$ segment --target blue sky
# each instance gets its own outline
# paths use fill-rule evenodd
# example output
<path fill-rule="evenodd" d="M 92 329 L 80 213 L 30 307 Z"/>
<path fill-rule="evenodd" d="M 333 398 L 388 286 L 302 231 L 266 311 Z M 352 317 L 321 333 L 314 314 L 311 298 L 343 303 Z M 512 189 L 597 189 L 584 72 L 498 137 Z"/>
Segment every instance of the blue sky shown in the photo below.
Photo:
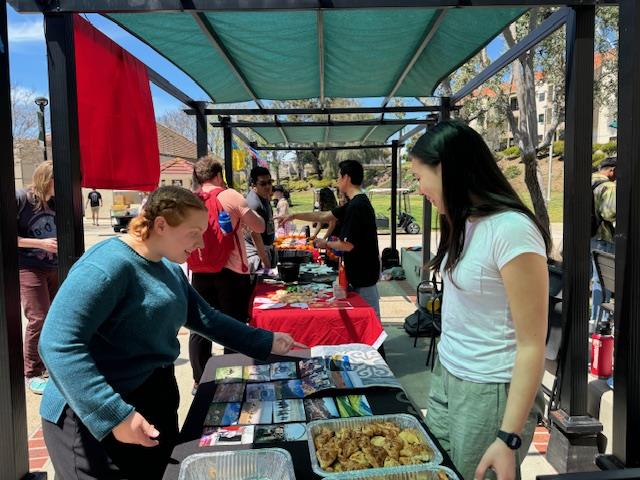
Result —
<path fill-rule="evenodd" d="M 41 95 L 48 97 L 48 84 L 46 51 L 44 39 L 43 18 L 41 14 L 17 14 L 12 7 L 7 5 L 8 17 L 11 78 L 12 85 L 26 87 Z M 85 17 L 112 39 L 195 99 L 208 99 L 207 95 L 185 74 L 141 42 L 130 35 L 108 20 L 98 15 L 89 15 Z M 152 93 L 157 117 L 169 110 L 184 108 L 182 104 L 152 85 Z M 502 42 L 499 38 L 489 45 L 488 52 L 492 60 L 501 54 Z M 381 99 L 363 99 L 362 104 L 369 106 L 379 105 Z"/>

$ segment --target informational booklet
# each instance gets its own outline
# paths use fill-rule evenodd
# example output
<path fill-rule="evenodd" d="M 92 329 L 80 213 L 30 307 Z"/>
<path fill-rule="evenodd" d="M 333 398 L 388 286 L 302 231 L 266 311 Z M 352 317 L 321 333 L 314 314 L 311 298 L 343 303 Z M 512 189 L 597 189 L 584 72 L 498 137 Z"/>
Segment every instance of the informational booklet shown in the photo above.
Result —
<path fill-rule="evenodd" d="M 388 365 L 376 350 L 367 345 L 359 344 L 348 344 L 336 346 L 318 346 L 311 349 L 311 358 L 299 361 L 298 365 L 302 381 L 302 387 L 306 397 L 329 389 L 345 390 L 372 387 L 386 387 L 404 389 Z"/>

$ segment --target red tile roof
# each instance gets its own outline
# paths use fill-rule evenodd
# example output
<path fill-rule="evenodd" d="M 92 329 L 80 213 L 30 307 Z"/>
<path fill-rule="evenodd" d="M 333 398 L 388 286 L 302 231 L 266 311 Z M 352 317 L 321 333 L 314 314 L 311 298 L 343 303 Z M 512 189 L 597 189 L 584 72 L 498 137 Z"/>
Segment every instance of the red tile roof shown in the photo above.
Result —
<path fill-rule="evenodd" d="M 161 163 L 160 168 L 161 175 L 162 174 L 191 175 L 193 171 L 193 164 L 190 162 L 180 158 L 174 158 L 176 159 Z"/>

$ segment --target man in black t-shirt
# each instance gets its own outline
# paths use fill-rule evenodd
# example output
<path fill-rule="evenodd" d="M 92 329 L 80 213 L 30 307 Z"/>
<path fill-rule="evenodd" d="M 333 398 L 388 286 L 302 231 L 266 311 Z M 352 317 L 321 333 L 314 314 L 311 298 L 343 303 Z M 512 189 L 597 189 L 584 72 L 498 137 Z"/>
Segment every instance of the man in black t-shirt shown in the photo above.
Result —
<path fill-rule="evenodd" d="M 361 187 L 363 179 L 363 168 L 361 164 L 353 159 L 340 162 L 337 183 L 338 189 L 350 199 L 347 204 L 327 212 L 313 212 L 292 214 L 281 220 L 285 221 L 296 219 L 305 221 L 326 223 L 337 220 L 341 226 L 340 241 L 317 240 L 316 245 L 320 248 L 331 248 L 335 250 L 344 252 L 344 262 L 347 278 L 351 287 L 366 301 L 374 308 L 376 314 L 380 319 L 379 300 L 379 294 L 377 288 L 377 283 L 380 273 L 380 264 L 375 213 L 373 208 L 366 194 Z"/>
<path fill-rule="evenodd" d="M 85 208 L 90 205 L 92 214 L 92 219 L 93 225 L 98 226 L 99 210 L 103 204 L 101 194 L 94 188 L 88 195 L 87 201 L 85 207 Z"/>

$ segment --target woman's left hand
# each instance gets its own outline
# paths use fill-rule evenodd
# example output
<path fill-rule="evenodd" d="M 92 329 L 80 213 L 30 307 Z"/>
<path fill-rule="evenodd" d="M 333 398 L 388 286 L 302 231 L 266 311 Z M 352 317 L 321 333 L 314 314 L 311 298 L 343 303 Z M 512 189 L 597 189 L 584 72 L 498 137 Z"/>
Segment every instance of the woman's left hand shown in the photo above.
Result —
<path fill-rule="evenodd" d="M 475 480 L 480 480 L 484 479 L 486 470 L 490 468 L 495 471 L 498 480 L 511 480 L 515 479 L 515 451 L 510 449 L 502 440 L 496 439 L 485 452 L 477 468 L 474 476 Z"/>
<path fill-rule="evenodd" d="M 275 332 L 273 338 L 271 353 L 279 355 L 285 355 L 294 347 L 305 349 L 309 348 L 307 346 L 297 342 L 288 334 L 279 332 Z"/>

